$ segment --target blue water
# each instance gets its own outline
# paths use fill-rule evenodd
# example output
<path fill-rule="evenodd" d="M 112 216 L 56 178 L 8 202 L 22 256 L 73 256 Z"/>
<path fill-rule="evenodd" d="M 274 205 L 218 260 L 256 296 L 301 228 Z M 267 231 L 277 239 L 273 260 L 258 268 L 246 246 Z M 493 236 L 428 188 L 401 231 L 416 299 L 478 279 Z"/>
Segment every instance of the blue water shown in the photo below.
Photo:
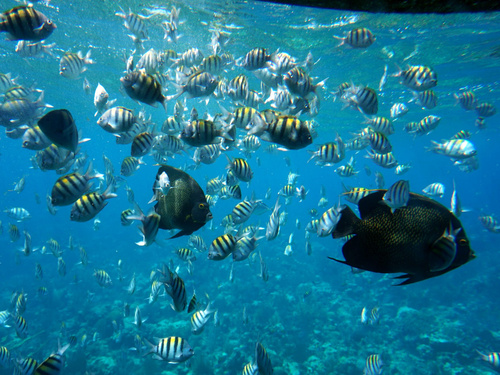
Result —
<path fill-rule="evenodd" d="M 475 129 L 476 112 L 466 112 L 456 104 L 453 94 L 470 88 L 479 100 L 499 106 L 499 14 L 411 15 L 361 14 L 258 3 L 254 2 L 173 2 L 181 11 L 179 31 L 183 35 L 175 45 L 163 39 L 162 16 L 145 21 L 151 39 L 144 43 L 145 50 L 170 48 L 180 53 L 197 46 L 205 56 L 211 55 L 209 26 L 215 23 L 226 26 L 232 36 L 224 50 L 239 58 L 256 46 L 286 52 L 302 62 L 310 51 L 318 62 L 311 73 L 316 83 L 325 79 L 314 144 L 300 150 L 267 154 L 268 141 L 248 160 L 255 174 L 249 186 L 241 182 L 243 198 L 254 194 L 271 208 L 290 171 L 299 174 L 298 186 L 304 185 L 309 192 L 303 203 L 294 198 L 285 208 L 289 216 L 277 239 L 269 243 L 264 237 L 249 260 L 234 264 L 233 281 L 229 281 L 232 259 L 210 262 L 204 253 L 197 253 L 193 275 L 188 274 L 185 263 L 175 256 L 175 248 L 187 246 L 188 236 L 166 241 L 170 234 L 162 230 L 157 235 L 166 245 L 136 246 L 141 237 L 135 226 L 120 226 L 120 212 L 131 206 L 122 187 L 99 215 L 100 227 L 95 231 L 92 221 L 80 224 L 69 220 L 70 207 L 60 207 L 55 217 L 46 210 L 45 197 L 59 176 L 53 171 L 33 169 L 30 159 L 35 153 L 21 148 L 21 141 L 0 136 L 1 169 L 0 208 L 23 207 L 31 213 L 31 219 L 15 225 L 31 234 L 34 247 L 41 248 L 51 237 L 61 244 L 68 274 L 59 276 L 56 257 L 35 252 L 26 258 L 21 252 L 23 238 L 11 243 L 7 224 L 16 222 L 1 213 L 3 233 L 0 237 L 0 310 L 8 310 L 12 292 L 27 293 L 27 308 L 23 316 L 29 324 L 28 341 L 17 337 L 14 329 L 0 327 L 0 346 L 6 346 L 14 358 L 32 357 L 41 362 L 74 334 L 79 342 L 67 350 L 65 374 L 237 374 L 253 359 L 256 340 L 267 348 L 276 374 L 361 374 L 369 354 L 380 354 L 386 374 L 483 374 L 489 371 L 476 352 L 499 352 L 497 234 L 486 231 L 477 218 L 481 215 L 498 215 L 500 208 L 497 185 L 500 178 L 498 164 L 499 114 L 486 119 L 486 130 Z M 376 189 L 374 172 L 382 172 L 387 186 L 402 178 L 410 180 L 411 191 L 419 193 L 429 183 L 440 182 L 447 186 L 444 197 L 437 200 L 449 208 L 454 180 L 465 211 L 460 218 L 478 258 L 450 273 L 409 286 L 395 287 L 390 275 L 370 273 L 352 274 L 349 267 L 327 260 L 327 256 L 342 257 L 340 240 L 311 236 L 312 255 L 305 254 L 304 228 L 311 219 L 309 212 L 314 207 L 320 213 L 338 202 L 342 184 Z M 44 90 L 46 103 L 70 110 L 84 136 L 92 140 L 80 146 L 99 171 L 104 173 L 103 154 L 112 160 L 117 177 L 122 159 L 130 154 L 130 145 L 116 145 L 114 137 L 97 126 L 92 93 L 99 81 L 118 104 L 147 114 L 160 127 L 166 117 L 163 109 L 138 104 L 119 90 L 125 66 L 122 56 L 129 56 L 134 47 L 120 18 L 114 15 L 121 8 L 143 14 L 156 3 L 80 1 L 71 3 L 54 0 L 49 5 L 39 4 L 35 7 L 54 20 L 58 27 L 45 43 L 56 43 L 51 56 L 23 59 L 14 52 L 15 42 L 0 40 L 0 72 L 13 74 L 19 84 Z M 399 163 L 411 163 L 412 169 L 401 177 L 365 158 L 366 151 L 348 152 L 342 164 L 354 157 L 357 176 L 340 179 L 332 168 L 306 163 L 316 146 L 333 140 L 337 132 L 346 141 L 363 127 L 364 115 L 346 107 L 330 93 L 345 81 L 377 88 L 386 64 L 390 75 L 409 64 L 432 66 L 437 73 L 439 105 L 431 111 L 417 106 L 410 91 L 399 83 L 399 78 L 389 77 L 379 97 L 379 115 L 388 117 L 392 103 L 405 102 L 411 111 L 394 123 L 397 132 L 389 138 Z M 170 297 L 162 295 L 155 304 L 148 304 L 151 272 L 172 259 L 185 283 L 189 299 L 194 289 L 204 308 L 208 294 L 218 312 L 219 326 L 210 320 L 201 336 L 191 335 L 190 314 L 173 312 Z M 187 364 L 171 365 L 131 351 L 136 333 L 147 340 L 180 335 L 195 349 L 195 355 Z M 478 153 L 481 168 L 468 174 L 460 171 L 449 158 L 426 151 L 433 141 L 449 138 L 460 130 L 469 130 Z M 142 209 L 146 212 L 157 167 L 150 155 L 137 172 L 126 179 Z M 76 81 L 58 75 L 59 59 L 67 51 L 86 53 L 90 48 L 94 62 Z M 214 220 L 198 231 L 207 244 L 225 231 L 219 224 L 238 201 L 221 199 L 211 209 Z M 377 41 L 365 50 L 340 47 L 333 35 L 341 36 L 353 27 L 369 27 Z M 407 121 L 417 121 L 430 114 L 442 117 L 439 127 L 427 136 L 413 137 L 402 130 Z M 223 154 L 214 164 L 187 171 L 205 189 L 207 179 L 224 175 L 227 161 Z M 201 116 L 220 112 L 219 104 L 232 110 L 232 101 L 211 99 L 208 105 L 196 99 L 187 99 L 186 117 L 194 106 Z M 361 309 L 380 307 L 380 324 L 369 327 L 360 323 Z M 105 269 L 114 281 L 112 288 L 100 288 L 93 276 L 94 269 Z M 230 79 L 243 72 L 249 79 L 251 89 L 260 90 L 259 80 L 242 68 L 236 67 L 221 74 Z M 175 168 L 192 164 L 193 148 L 169 161 Z M 139 330 L 133 323 L 133 311 L 138 304 L 147 320 Z M 260 279 L 259 250 L 269 269 L 269 282 Z M 253 216 L 246 224 L 266 226 L 269 213 Z M 132 297 L 124 289 L 135 272 L 138 286 Z M 321 186 L 325 187 L 330 206 L 318 208 Z M 78 246 L 85 248 L 89 262 L 87 268 L 79 264 Z M 23 175 L 26 179 L 25 189 L 20 194 L 10 191 Z M 293 255 L 283 255 L 290 233 L 294 233 Z M 45 278 L 35 280 L 35 263 L 41 263 Z M 91 96 L 82 89 L 83 76 L 92 84 Z M 48 287 L 48 295 L 39 298 L 37 291 L 40 286 Z M 123 318 L 123 303 L 131 306 L 131 316 Z M 13 1 L 3 1 L 2 11 L 17 5 Z M 227 153 L 228 157 L 242 156 L 235 148 Z M 269 186 L 272 192 L 270 200 L 263 199 Z M 67 249 L 70 235 L 76 250 Z M 173 102 L 168 104 L 168 116 L 173 114 Z M 87 335 L 87 345 L 80 345 L 82 335 Z M 245 307 L 249 322 L 242 321 Z M 12 367 L 0 372 L 12 374 Z M 259 111 L 270 107 L 261 103 Z M 168 94 L 176 93 L 169 85 Z"/>

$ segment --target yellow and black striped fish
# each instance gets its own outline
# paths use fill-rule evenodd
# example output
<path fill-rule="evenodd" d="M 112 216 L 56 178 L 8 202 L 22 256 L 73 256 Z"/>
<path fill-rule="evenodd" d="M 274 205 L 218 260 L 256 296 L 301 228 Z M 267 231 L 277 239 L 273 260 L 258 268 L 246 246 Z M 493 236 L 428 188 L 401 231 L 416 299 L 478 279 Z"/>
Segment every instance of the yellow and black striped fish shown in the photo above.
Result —
<path fill-rule="evenodd" d="M 133 156 L 128 156 L 123 160 L 121 165 L 120 174 L 126 177 L 128 177 L 132 175 L 139 167 L 140 161 L 141 160 Z"/>
<path fill-rule="evenodd" d="M 64 353 L 70 345 L 69 343 L 63 347 L 59 347 L 58 351 L 52 354 L 39 365 L 33 375 L 57 375 L 61 373 L 64 367 Z"/>
<path fill-rule="evenodd" d="M 105 192 L 101 194 L 95 192 L 84 195 L 80 198 L 73 204 L 72 209 L 70 215 L 70 220 L 80 222 L 84 222 L 90 220 L 96 216 L 107 204 L 107 199 L 114 198 L 118 196 L 110 191 L 114 186 L 110 185 Z"/>
<path fill-rule="evenodd" d="M 267 49 L 263 48 L 254 48 L 246 54 L 241 63 L 240 66 L 250 71 L 260 69 L 265 67 L 268 61 L 271 61 L 271 55 L 267 54 Z"/>
<path fill-rule="evenodd" d="M 437 74 L 432 68 L 425 66 L 419 65 L 411 66 L 407 69 L 401 71 L 394 75 L 396 77 L 400 77 L 401 80 L 401 84 L 415 91 L 424 91 L 434 87 L 437 85 Z"/>
<path fill-rule="evenodd" d="M 275 120 L 270 123 L 267 129 L 261 138 L 267 141 L 273 142 L 292 150 L 304 148 L 312 143 L 312 137 L 309 129 L 308 122 L 304 121 L 292 116 L 278 116 Z"/>
<path fill-rule="evenodd" d="M 131 147 L 131 156 L 136 157 L 140 157 L 145 155 L 149 153 L 153 146 L 154 142 L 154 138 L 152 134 L 148 132 L 142 132 L 134 137 Z"/>
<path fill-rule="evenodd" d="M 98 269 L 100 270 L 94 270 L 94 276 L 96 279 L 96 280 L 101 287 L 108 287 L 112 286 L 112 281 L 108 273 L 104 270 Z"/>
<path fill-rule="evenodd" d="M 231 163 L 227 167 L 232 170 L 237 178 L 241 181 L 245 182 L 249 182 L 252 178 L 253 177 L 253 173 L 250 166 L 246 160 L 241 158 L 235 158 L 231 161 L 228 157 L 228 161 Z"/>
<path fill-rule="evenodd" d="M 79 75 L 87 70 L 86 65 L 95 63 L 90 59 L 91 53 L 90 49 L 84 57 L 80 50 L 76 53 L 71 52 L 67 52 L 61 57 L 60 61 L 59 74 L 64 77 L 71 79 L 78 79 Z"/>
<path fill-rule="evenodd" d="M 77 172 L 72 173 L 61 177 L 57 180 L 52 189 L 51 196 L 53 206 L 63 206 L 71 204 L 77 200 L 86 192 L 91 188 L 91 184 L 89 184 L 89 180 L 101 176 L 98 174 L 93 174 L 93 164 L 91 161 L 85 174 L 83 175 Z"/>
<path fill-rule="evenodd" d="M 130 216 L 134 214 L 136 212 L 132 209 L 125 209 L 127 210 L 123 210 L 120 216 L 121 224 L 121 225 L 126 226 L 128 226 L 132 224 L 133 220 L 128 218 L 128 216 Z"/>
<path fill-rule="evenodd" d="M 229 256 L 235 249 L 237 241 L 233 235 L 229 234 L 225 234 L 216 238 L 212 243 L 209 249 L 208 255 L 208 259 L 213 260 L 222 260 Z"/>
<path fill-rule="evenodd" d="M 171 336 L 173 337 L 164 338 L 160 340 L 156 346 L 150 343 L 146 340 L 150 347 L 150 349 L 145 355 L 152 353 L 154 358 L 165 361 L 169 363 L 174 364 L 180 363 L 186 361 L 194 355 L 194 351 L 187 341 L 181 337 Z"/>
<path fill-rule="evenodd" d="M 191 146 L 200 147 L 205 145 L 217 143 L 221 139 L 218 137 L 224 136 L 223 132 L 217 128 L 214 122 L 208 120 L 204 120 L 200 119 L 191 121 L 183 130 L 180 137 L 184 142 Z"/>
<path fill-rule="evenodd" d="M 233 208 L 232 213 L 232 219 L 235 224 L 240 224 L 248 220 L 255 208 L 254 202 L 253 201 L 243 200 L 245 201 L 240 202 Z"/>
<path fill-rule="evenodd" d="M 134 100 L 153 106 L 156 106 L 157 102 L 161 103 L 167 111 L 167 98 L 163 96 L 161 86 L 153 76 L 139 71 L 133 71 L 120 79 L 124 88 L 126 93 Z"/>
<path fill-rule="evenodd" d="M 0 32 L 7 32 L 10 40 L 26 40 L 39 41 L 48 38 L 56 27 L 56 25 L 42 13 L 34 9 L 32 5 L 15 7 L 5 12 L 0 15 Z"/>
<path fill-rule="evenodd" d="M 346 44 L 354 48 L 366 48 L 372 45 L 375 40 L 375 36 L 373 34 L 369 29 L 365 28 L 356 28 L 349 31 L 345 37 L 333 36 L 337 39 L 341 40 L 340 46 Z"/>
<path fill-rule="evenodd" d="M 248 95 L 249 87 L 248 78 L 244 74 L 240 74 L 233 78 L 229 83 L 227 89 L 227 93 L 230 98 L 234 101 L 244 101 Z"/>
<path fill-rule="evenodd" d="M 192 250 L 188 248 L 178 248 L 176 251 L 177 256 L 182 260 L 185 261 L 192 261 L 196 260 L 196 257 Z"/>

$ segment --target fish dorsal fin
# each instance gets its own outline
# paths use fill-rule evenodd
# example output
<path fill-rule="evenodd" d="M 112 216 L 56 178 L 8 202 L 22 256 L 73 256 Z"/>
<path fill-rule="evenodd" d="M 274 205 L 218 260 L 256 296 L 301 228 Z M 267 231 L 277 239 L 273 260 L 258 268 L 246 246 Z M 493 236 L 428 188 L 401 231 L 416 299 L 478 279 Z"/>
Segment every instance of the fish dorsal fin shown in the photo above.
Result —
<path fill-rule="evenodd" d="M 366 218 L 376 208 L 381 206 L 380 203 L 382 201 L 383 197 L 387 190 L 375 190 L 374 192 L 361 199 L 358 204 L 358 208 L 360 213 L 361 219 Z"/>
<path fill-rule="evenodd" d="M 350 207 L 346 206 L 341 213 L 341 217 L 334 230 L 332 233 L 332 238 L 339 238 L 354 234 L 355 226 L 360 220 L 350 208 Z"/>

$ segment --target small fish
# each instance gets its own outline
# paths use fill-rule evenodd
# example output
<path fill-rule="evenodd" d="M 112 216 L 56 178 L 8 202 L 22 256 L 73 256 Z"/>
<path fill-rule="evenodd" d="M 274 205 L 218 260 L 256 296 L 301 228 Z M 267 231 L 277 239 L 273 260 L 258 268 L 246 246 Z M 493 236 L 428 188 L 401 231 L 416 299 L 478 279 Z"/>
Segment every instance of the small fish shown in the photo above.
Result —
<path fill-rule="evenodd" d="M 445 141 L 442 143 L 431 141 L 433 145 L 430 150 L 436 153 L 444 155 L 458 160 L 465 159 L 469 158 L 477 154 L 476 150 L 473 143 L 468 140 L 464 139 L 451 139 L 453 140 Z"/>
<path fill-rule="evenodd" d="M 91 179 L 103 177 L 103 175 L 93 171 L 93 163 L 90 162 L 86 172 L 84 175 L 76 172 L 58 178 L 53 187 L 51 193 L 51 203 L 55 206 L 63 206 L 72 204 L 77 200 L 91 188 L 91 184 L 89 182 Z"/>
<path fill-rule="evenodd" d="M 136 328 L 140 328 L 142 325 L 147 319 L 142 319 L 141 312 L 139 306 L 137 306 L 135 310 L 134 317 L 134 324 L 138 327 Z"/>
<path fill-rule="evenodd" d="M 120 79 L 123 87 L 128 96 L 134 100 L 153 106 L 156 106 L 157 102 L 161 103 L 166 111 L 167 109 L 167 98 L 162 93 L 162 87 L 154 77 L 148 74 L 138 71 L 132 71 Z"/>
<path fill-rule="evenodd" d="M 278 236 L 280 228 L 280 223 L 279 219 L 280 215 L 279 209 L 280 209 L 279 199 L 279 195 L 278 197 L 273 210 L 269 218 L 268 225 L 267 223 L 266 230 L 266 239 L 269 241 L 274 239 Z"/>
<path fill-rule="evenodd" d="M 366 363 L 363 375 L 377 375 L 382 374 L 383 368 L 383 362 L 378 354 L 373 354 L 369 356 L 368 356 L 366 360 Z"/>
<path fill-rule="evenodd" d="M 490 117 L 496 114 L 497 110 L 495 106 L 493 104 L 485 102 L 480 104 L 475 107 L 475 110 L 479 117 L 486 118 L 486 117 Z"/>
<path fill-rule="evenodd" d="M 93 275 L 96 279 L 97 283 L 102 287 L 106 288 L 112 286 L 112 281 L 108 273 L 101 269 L 97 269 L 99 270 L 94 270 L 94 275 Z"/>
<path fill-rule="evenodd" d="M 99 83 L 98 82 L 94 95 L 94 105 L 97 111 L 96 110 L 95 117 L 96 115 L 104 112 L 117 100 L 115 99 L 108 102 L 109 96 L 109 95 L 103 86 Z"/>
<path fill-rule="evenodd" d="M 390 117 L 394 119 L 400 118 L 406 114 L 407 112 L 408 114 L 409 108 L 403 103 L 396 103 L 391 107 L 390 112 Z"/>
<path fill-rule="evenodd" d="M 267 266 L 262 257 L 261 253 L 259 251 L 260 267 L 260 276 L 264 282 L 267 282 L 269 279 L 269 272 Z"/>
<path fill-rule="evenodd" d="M 443 184 L 439 183 L 432 183 L 424 188 L 422 191 L 425 194 L 430 197 L 437 197 L 441 198 L 444 194 L 445 190 L 445 186 Z"/>
<path fill-rule="evenodd" d="M 171 305 L 172 309 L 177 312 L 183 312 L 187 305 L 187 299 L 185 286 L 184 282 L 180 276 L 176 273 L 171 272 L 169 268 L 167 267 L 162 270 L 163 280 L 167 294 L 172 298 L 173 302 Z"/>
<path fill-rule="evenodd" d="M 31 214 L 25 209 L 21 207 L 15 207 L 13 208 L 4 210 L 5 213 L 11 218 L 20 222 L 27 220 L 31 218 Z"/>
<path fill-rule="evenodd" d="M 263 345 L 259 342 L 256 343 L 255 352 L 255 362 L 257 365 L 258 369 L 258 373 L 261 375 L 272 375 L 273 373 L 273 369 L 271 361 L 267 352 Z"/>
<path fill-rule="evenodd" d="M 34 9 L 32 4 L 27 6 L 18 6 L 4 12 L 0 16 L 0 32 L 8 32 L 8 39 L 13 40 L 41 41 L 49 37 L 56 28 L 56 25 L 42 13 Z"/>
<path fill-rule="evenodd" d="M 340 214 L 342 210 L 342 206 L 336 206 L 338 207 L 333 207 L 324 212 L 319 221 L 316 234 L 317 233 L 318 237 L 324 237 L 330 234 L 335 228 L 340 218 Z"/>
<path fill-rule="evenodd" d="M 395 169 L 395 173 L 396 175 L 400 175 L 404 174 L 410 170 L 412 168 L 411 163 L 406 163 L 408 164 L 399 164 Z"/>
<path fill-rule="evenodd" d="M 212 243 L 208 251 L 208 259 L 217 261 L 222 260 L 226 258 L 233 253 L 236 248 L 237 241 L 235 237 L 231 234 L 225 234 L 216 238 Z"/>
<path fill-rule="evenodd" d="M 67 52 L 60 58 L 59 74 L 66 78 L 73 79 L 77 79 L 81 74 L 87 70 L 86 64 L 92 64 L 95 62 L 90 58 L 91 54 L 91 50 L 90 49 L 84 57 L 81 51 L 76 52 L 78 53 Z"/>
<path fill-rule="evenodd" d="M 211 309 L 211 305 L 210 301 L 205 309 L 206 310 L 202 310 L 198 311 L 192 315 L 191 320 L 191 330 L 193 334 L 198 335 L 202 333 L 206 324 L 209 320 L 211 316 L 211 315 L 216 311 Z"/>
<path fill-rule="evenodd" d="M 189 237 L 188 241 L 188 245 L 193 247 L 200 252 L 203 252 L 207 250 L 207 248 L 205 242 L 202 237 L 198 235 L 193 234 Z"/>
<path fill-rule="evenodd" d="M 492 369 L 496 371 L 500 370 L 500 353 L 498 352 L 490 352 L 486 354 L 482 353 L 477 350 L 475 351 L 480 355 L 480 359 L 488 364 Z"/>
<path fill-rule="evenodd" d="M 409 66 L 407 70 L 402 70 L 392 76 L 400 78 L 400 83 L 414 91 L 424 91 L 432 88 L 436 86 L 438 81 L 436 72 L 431 68 L 427 66 L 418 65 L 416 66 Z"/>
<path fill-rule="evenodd" d="M 57 352 L 52 354 L 41 363 L 37 368 L 35 372 L 36 375 L 42 374 L 55 375 L 62 373 L 64 367 L 65 361 L 64 353 L 68 348 L 71 344 L 68 344 L 62 347 L 59 347 Z"/>
<path fill-rule="evenodd" d="M 470 91 L 463 91 L 459 93 L 455 93 L 454 96 L 458 103 L 464 110 L 469 111 L 475 109 L 477 104 L 477 100 L 474 93 L 473 92 L 469 90 Z"/>
<path fill-rule="evenodd" d="M 366 28 L 356 28 L 349 31 L 345 37 L 334 36 L 335 40 L 336 39 L 342 40 L 339 46 L 346 44 L 353 48 L 359 49 L 362 48 L 366 48 L 372 45 L 376 38 L 370 30 Z"/>
<path fill-rule="evenodd" d="M 385 204 L 391 208 L 391 212 L 394 213 L 398 209 L 407 205 L 410 195 L 409 181 L 405 180 L 399 180 L 390 187 L 384 195 L 382 200 Z"/>
<path fill-rule="evenodd" d="M 137 123 L 140 120 L 134 114 L 133 110 L 124 107 L 118 106 L 106 110 L 98 120 L 97 123 L 101 128 L 108 132 L 113 134 L 118 133 L 122 133 L 127 132 L 132 129 L 133 125 Z"/>
<path fill-rule="evenodd" d="M 149 246 L 155 241 L 159 228 L 161 217 L 154 210 L 146 216 L 142 211 L 136 203 L 135 208 L 135 213 L 127 217 L 127 219 L 132 220 L 137 220 L 141 222 L 140 230 L 143 237 L 142 241 L 135 243 L 139 246 Z"/>
<path fill-rule="evenodd" d="M 86 77 L 85 77 L 83 81 L 83 89 L 86 95 L 90 95 L 92 89 L 90 83 Z"/>
<path fill-rule="evenodd" d="M 142 160 L 142 158 L 137 158 L 134 156 L 127 156 L 124 160 L 123 158 L 122 164 L 120 168 L 120 174 L 123 176 L 128 177 L 133 176 L 134 172 L 138 170 L 141 164 L 145 164 Z"/>
<path fill-rule="evenodd" d="M 111 192 L 114 186 L 110 185 L 105 192 L 101 194 L 96 192 L 85 194 L 74 203 L 71 210 L 70 216 L 70 220 L 79 222 L 83 222 L 88 221 L 94 218 L 107 204 L 107 199 L 114 198 L 118 196 Z"/>
<path fill-rule="evenodd" d="M 22 316 L 18 315 L 17 316 L 13 316 L 14 322 L 14 327 L 16 331 L 16 334 L 19 338 L 24 339 L 28 336 L 28 325 L 26 321 Z"/>
<path fill-rule="evenodd" d="M 158 344 L 156 346 L 145 340 L 149 346 L 149 351 L 145 355 L 153 353 L 153 358 L 159 360 L 166 361 L 167 363 L 176 364 L 186 361 L 194 355 L 194 351 L 187 341 L 180 337 L 172 336 L 166 338 L 160 339 Z"/>

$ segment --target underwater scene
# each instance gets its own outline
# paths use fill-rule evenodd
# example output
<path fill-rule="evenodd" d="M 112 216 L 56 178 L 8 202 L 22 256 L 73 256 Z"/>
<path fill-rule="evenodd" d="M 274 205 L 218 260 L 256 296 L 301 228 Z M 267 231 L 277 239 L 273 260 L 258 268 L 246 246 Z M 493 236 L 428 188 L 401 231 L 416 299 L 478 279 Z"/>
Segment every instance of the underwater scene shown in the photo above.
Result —
<path fill-rule="evenodd" d="M 500 347 L 498 247 L 500 232 L 499 165 L 500 13 L 416 14 L 372 14 L 247 1 L 37 1 L 32 4 L 3 0 L 0 12 L 0 193 L 0 374 L 182 374 L 306 375 L 347 374 L 492 374 L 500 371 Z"/>

